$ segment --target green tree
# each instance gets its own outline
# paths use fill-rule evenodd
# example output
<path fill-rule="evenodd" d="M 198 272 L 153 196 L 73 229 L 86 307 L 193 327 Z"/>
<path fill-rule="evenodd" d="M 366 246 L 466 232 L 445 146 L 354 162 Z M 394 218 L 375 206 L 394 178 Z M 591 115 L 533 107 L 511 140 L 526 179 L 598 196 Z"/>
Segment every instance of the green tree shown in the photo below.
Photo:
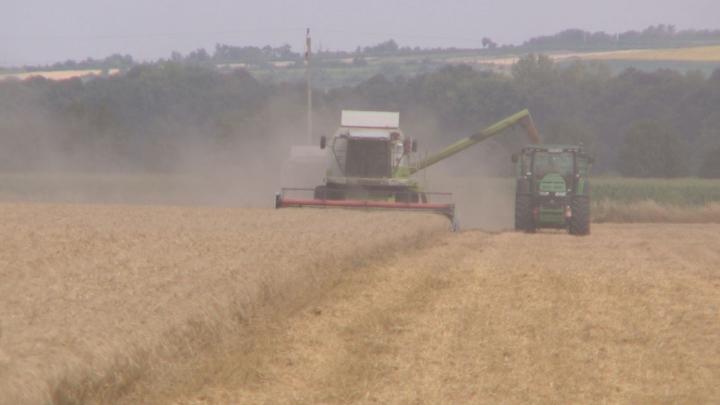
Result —
<path fill-rule="evenodd" d="M 620 159 L 618 167 L 622 175 L 638 177 L 679 177 L 687 174 L 687 144 L 676 134 L 672 132 L 665 126 L 653 121 L 647 121 L 634 124 L 625 135 L 619 155 Z"/>

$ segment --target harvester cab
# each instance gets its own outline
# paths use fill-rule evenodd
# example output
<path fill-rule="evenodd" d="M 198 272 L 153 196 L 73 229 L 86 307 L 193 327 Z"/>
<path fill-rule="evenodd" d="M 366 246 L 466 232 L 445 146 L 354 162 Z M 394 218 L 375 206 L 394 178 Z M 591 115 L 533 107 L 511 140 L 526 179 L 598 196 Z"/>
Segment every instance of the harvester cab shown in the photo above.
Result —
<path fill-rule="evenodd" d="M 452 144 L 439 152 L 422 159 L 416 159 L 417 143 L 400 129 L 400 117 L 398 112 L 343 111 L 340 126 L 330 139 L 321 137 L 320 148 L 326 150 L 327 164 L 325 183 L 312 189 L 298 188 L 284 188 L 276 195 L 275 208 L 296 207 L 325 207 L 404 210 L 434 212 L 448 217 L 456 230 L 455 207 L 450 193 L 430 192 L 421 189 L 412 175 L 454 155 L 519 123 L 528 133 L 532 142 L 539 142 L 539 136 L 528 110 L 523 110 L 477 133 Z"/>
<path fill-rule="evenodd" d="M 593 159 L 585 153 L 581 146 L 554 145 L 531 145 L 524 148 L 520 154 L 513 155 L 517 175 L 515 209 L 515 228 L 520 231 L 533 232 L 539 228 L 552 228 L 567 229 L 572 235 L 586 235 L 590 233 L 590 186 L 588 178 Z"/>
<path fill-rule="evenodd" d="M 419 202 L 419 193 L 412 193 L 416 188 L 415 181 L 407 177 L 394 176 L 401 168 L 409 166 L 412 152 L 417 149 L 417 143 L 406 137 L 399 126 L 399 113 L 389 112 L 343 111 L 340 127 L 329 141 L 321 139 L 321 148 L 326 148 L 328 158 L 325 184 L 314 189 L 316 198 L 339 200 L 350 198 L 389 199 L 406 202 Z"/>

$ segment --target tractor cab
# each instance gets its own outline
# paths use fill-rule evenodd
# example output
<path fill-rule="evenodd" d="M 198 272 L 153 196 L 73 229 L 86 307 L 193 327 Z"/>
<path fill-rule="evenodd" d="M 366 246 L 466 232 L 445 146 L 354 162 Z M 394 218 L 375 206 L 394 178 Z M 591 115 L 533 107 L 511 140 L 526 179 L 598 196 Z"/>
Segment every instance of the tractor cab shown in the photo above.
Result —
<path fill-rule="evenodd" d="M 404 145 L 404 137 L 400 131 L 357 129 L 346 129 L 335 136 L 330 144 L 331 171 L 341 176 L 359 178 L 390 178 L 395 170 L 403 164 L 407 165 L 410 150 Z"/>
<path fill-rule="evenodd" d="M 531 232 L 540 227 L 555 228 L 567 228 L 571 233 L 580 235 L 589 233 L 590 202 L 588 176 L 593 159 L 584 152 L 581 146 L 557 145 L 531 145 L 524 148 L 520 154 L 513 155 L 513 161 L 516 165 L 517 180 L 516 193 L 516 229 Z"/>

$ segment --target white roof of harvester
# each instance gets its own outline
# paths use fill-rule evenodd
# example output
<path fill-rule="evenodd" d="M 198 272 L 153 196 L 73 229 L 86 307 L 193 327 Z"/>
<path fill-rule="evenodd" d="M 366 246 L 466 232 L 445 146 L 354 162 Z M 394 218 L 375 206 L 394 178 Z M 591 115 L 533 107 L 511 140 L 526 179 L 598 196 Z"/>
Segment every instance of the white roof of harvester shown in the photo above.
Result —
<path fill-rule="evenodd" d="M 376 139 L 390 139 L 390 131 L 359 129 L 352 129 L 347 132 L 351 138 Z"/>
<path fill-rule="evenodd" d="M 342 111 L 341 122 L 341 126 L 346 127 L 368 128 L 385 129 L 399 129 L 399 112 L 358 111 Z"/>

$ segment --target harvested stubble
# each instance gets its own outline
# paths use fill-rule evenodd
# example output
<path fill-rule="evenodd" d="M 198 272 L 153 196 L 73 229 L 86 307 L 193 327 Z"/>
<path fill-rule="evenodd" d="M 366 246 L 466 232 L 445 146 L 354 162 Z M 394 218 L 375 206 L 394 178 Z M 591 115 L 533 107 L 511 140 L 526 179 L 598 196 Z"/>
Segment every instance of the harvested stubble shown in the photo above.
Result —
<path fill-rule="evenodd" d="M 261 339 L 252 354 L 254 375 L 236 366 L 247 362 L 247 353 L 234 353 L 226 358 L 227 376 L 211 379 L 206 388 L 174 403 L 183 404 L 372 404 L 609 404 L 720 404 L 720 273 L 717 267 L 720 256 L 720 225 L 606 224 L 595 226 L 591 236 L 580 238 L 558 231 L 543 231 L 536 234 L 464 232 L 445 236 L 426 248 L 359 271 L 346 273 L 347 279 L 310 307 L 284 320 Z"/>
<path fill-rule="evenodd" d="M 419 246 L 448 227 L 442 217 L 417 214 L 375 213 L 315 210 L 283 211 L 218 208 L 8 204 L 0 206 L 0 280 L 0 317 L 2 321 L 0 341 L 0 403 L 40 403 L 113 402 L 142 382 L 182 372 L 173 367 L 183 367 L 179 360 L 219 346 L 241 333 L 255 317 L 279 311 L 291 311 L 328 287 L 346 270 L 400 250 Z"/>

